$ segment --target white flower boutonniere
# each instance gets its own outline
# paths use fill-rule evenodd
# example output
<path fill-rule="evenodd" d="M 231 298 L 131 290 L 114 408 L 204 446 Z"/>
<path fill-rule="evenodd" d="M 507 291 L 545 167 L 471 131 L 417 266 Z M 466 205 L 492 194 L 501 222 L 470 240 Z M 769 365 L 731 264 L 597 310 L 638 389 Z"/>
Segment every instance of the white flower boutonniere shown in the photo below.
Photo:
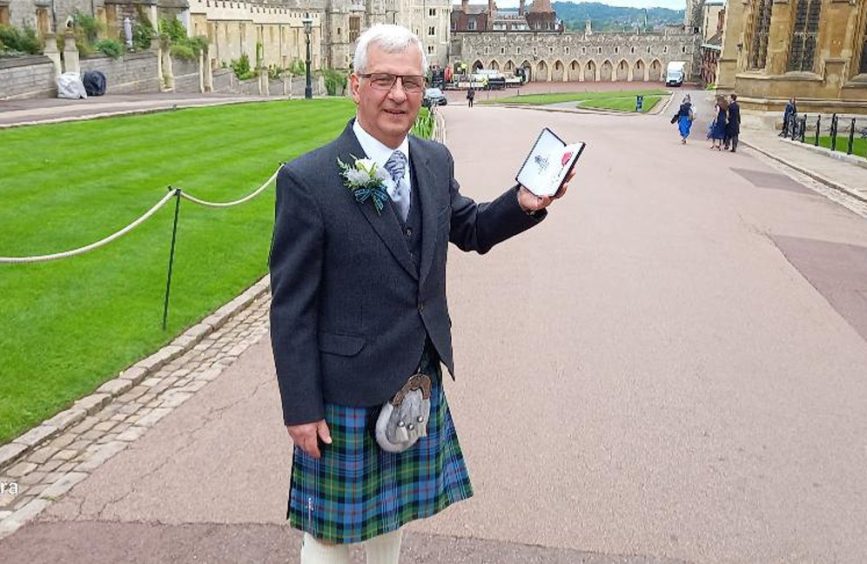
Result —
<path fill-rule="evenodd" d="M 346 164 L 338 158 L 337 160 L 345 185 L 353 195 L 358 203 L 363 203 L 370 198 L 377 213 L 381 213 L 389 197 L 386 187 L 386 182 L 390 180 L 390 176 L 386 170 L 378 166 L 373 160 L 364 158 L 360 159 L 352 155 L 354 165 Z"/>

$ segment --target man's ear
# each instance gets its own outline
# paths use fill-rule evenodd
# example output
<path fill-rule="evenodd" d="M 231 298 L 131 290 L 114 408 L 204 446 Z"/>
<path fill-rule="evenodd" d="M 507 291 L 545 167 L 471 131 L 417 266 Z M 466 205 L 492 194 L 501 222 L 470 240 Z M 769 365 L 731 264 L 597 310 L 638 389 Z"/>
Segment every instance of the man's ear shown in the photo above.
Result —
<path fill-rule="evenodd" d="M 360 91 L 359 93 L 360 85 L 360 79 L 357 74 L 353 72 L 350 76 L 350 90 L 352 97 L 356 104 L 358 104 L 360 100 Z"/>

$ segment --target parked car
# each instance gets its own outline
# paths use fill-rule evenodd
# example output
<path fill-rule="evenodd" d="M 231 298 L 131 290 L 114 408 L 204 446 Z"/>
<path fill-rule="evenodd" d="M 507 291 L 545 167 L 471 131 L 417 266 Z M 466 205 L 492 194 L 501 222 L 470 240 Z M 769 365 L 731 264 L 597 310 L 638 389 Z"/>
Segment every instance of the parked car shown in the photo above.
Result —
<path fill-rule="evenodd" d="M 685 77 L 685 62 L 679 61 L 673 61 L 668 63 L 666 73 L 666 86 L 680 86 L 683 84 Z"/>
<path fill-rule="evenodd" d="M 440 88 L 426 88 L 422 103 L 424 107 L 447 105 L 447 99 Z"/>

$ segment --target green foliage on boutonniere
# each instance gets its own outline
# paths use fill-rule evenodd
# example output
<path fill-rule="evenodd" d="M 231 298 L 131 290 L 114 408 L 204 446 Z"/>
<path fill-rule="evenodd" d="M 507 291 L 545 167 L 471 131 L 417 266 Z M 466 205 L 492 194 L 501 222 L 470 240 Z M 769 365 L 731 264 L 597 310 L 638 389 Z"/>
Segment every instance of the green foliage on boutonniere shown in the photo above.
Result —
<path fill-rule="evenodd" d="M 390 198 L 384 184 L 391 177 L 385 169 L 378 166 L 373 160 L 364 158 L 360 159 L 351 155 L 354 160 L 354 165 L 345 164 L 339 157 L 337 161 L 345 185 L 359 203 L 363 203 L 370 199 L 377 213 L 381 214 L 386 202 Z"/>

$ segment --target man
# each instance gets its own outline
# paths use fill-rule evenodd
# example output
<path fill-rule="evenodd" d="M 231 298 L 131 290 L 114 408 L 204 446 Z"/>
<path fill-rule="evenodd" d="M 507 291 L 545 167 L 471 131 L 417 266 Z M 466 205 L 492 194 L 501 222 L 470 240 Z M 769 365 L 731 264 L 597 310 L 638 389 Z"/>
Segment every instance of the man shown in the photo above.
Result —
<path fill-rule="evenodd" d="M 474 103 L 475 91 L 475 90 L 472 85 L 468 88 L 466 96 L 468 101 L 468 107 L 472 108 Z"/>
<path fill-rule="evenodd" d="M 736 94 L 730 94 L 730 103 L 728 107 L 728 118 L 726 128 L 726 140 L 725 149 L 735 153 L 738 143 L 741 118 Z"/>
<path fill-rule="evenodd" d="M 358 113 L 336 140 L 285 165 L 278 176 L 275 228 L 271 254 L 271 336 L 284 417 L 294 448 L 288 516 L 292 527 L 304 530 L 301 563 L 348 563 L 348 543 L 365 542 L 369 564 L 397 563 L 402 525 L 414 519 L 428 517 L 473 494 L 443 390 L 440 361 L 454 374 L 445 278 L 447 242 L 480 254 L 543 220 L 552 198 L 539 198 L 517 185 L 490 203 L 478 204 L 460 193 L 451 155 L 443 145 L 407 136 L 422 103 L 426 63 L 420 40 L 406 29 L 392 25 L 376 25 L 358 39 L 350 85 Z M 416 443 L 404 452 L 387 452 L 379 441 L 377 419 L 385 402 L 400 401 L 396 396 L 417 372 L 428 377 L 430 414 Z M 390 198 L 377 206 L 378 181 L 357 172 L 354 157 L 366 156 L 377 164 L 375 178 L 381 178 Z M 362 192 L 349 189 L 364 183 Z"/>
<path fill-rule="evenodd" d="M 790 98 L 785 107 L 784 112 L 782 129 L 779 136 L 783 137 L 787 136 L 787 131 L 790 136 L 794 136 L 794 122 L 797 116 L 797 110 L 795 97 Z"/>

